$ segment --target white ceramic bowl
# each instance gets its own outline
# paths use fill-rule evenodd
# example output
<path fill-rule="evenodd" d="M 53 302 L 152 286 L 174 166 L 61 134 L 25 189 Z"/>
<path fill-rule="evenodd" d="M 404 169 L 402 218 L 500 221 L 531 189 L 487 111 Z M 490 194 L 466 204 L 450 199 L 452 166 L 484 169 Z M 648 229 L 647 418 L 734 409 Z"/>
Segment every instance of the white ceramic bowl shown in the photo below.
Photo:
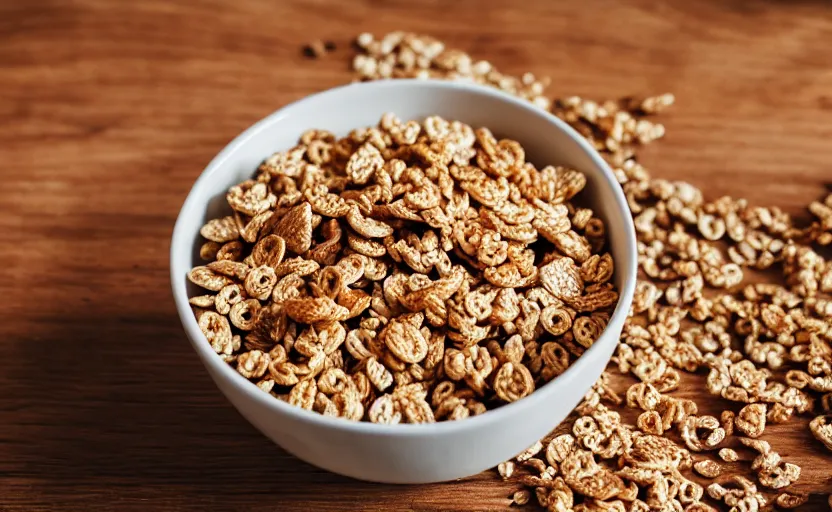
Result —
<path fill-rule="evenodd" d="M 636 272 L 636 251 L 634 229 L 624 195 L 607 165 L 583 138 L 563 122 L 533 105 L 490 88 L 450 82 L 407 80 L 395 80 L 353 84 L 313 95 L 275 112 L 241 134 L 214 158 L 191 189 L 177 220 L 171 245 L 171 273 L 173 293 L 180 318 L 191 344 L 218 387 L 247 420 L 285 450 L 318 467 L 363 480 L 393 483 L 425 483 L 451 480 L 476 474 L 516 455 L 547 434 L 570 413 L 605 368 L 618 341 L 633 296 Z M 327 417 L 289 405 L 259 390 L 215 354 L 200 331 L 188 302 L 189 293 L 194 294 L 185 277 L 191 267 L 198 264 L 199 230 L 204 222 L 228 211 L 223 199 L 227 188 L 252 176 L 259 164 L 273 152 L 294 146 L 302 132 L 311 128 L 325 129 L 343 137 L 353 128 L 375 125 L 385 112 L 393 112 L 405 121 L 434 115 L 492 129 L 496 136 L 516 139 L 525 147 L 528 160 L 540 165 L 561 164 L 583 171 L 589 180 L 582 197 L 605 220 L 615 263 L 614 280 L 621 297 L 609 324 L 597 342 L 564 373 L 524 399 L 462 421 L 427 424 L 382 425 Z"/>

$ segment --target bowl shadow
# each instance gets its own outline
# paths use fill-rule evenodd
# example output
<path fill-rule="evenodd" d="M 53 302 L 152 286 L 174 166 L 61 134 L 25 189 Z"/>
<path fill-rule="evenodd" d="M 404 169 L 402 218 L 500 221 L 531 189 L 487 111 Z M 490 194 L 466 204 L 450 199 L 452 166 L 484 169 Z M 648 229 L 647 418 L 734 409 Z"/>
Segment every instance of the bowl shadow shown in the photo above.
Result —
<path fill-rule="evenodd" d="M 175 509 L 274 510 L 276 502 L 281 510 L 363 510 L 420 509 L 419 502 L 432 511 L 448 499 L 449 493 L 461 504 L 473 484 L 493 498 L 495 510 L 505 505 L 506 486 L 488 474 L 457 483 L 407 487 L 360 482 L 317 469 L 289 455 L 258 432 L 223 397 L 201 365 L 186 338 L 170 295 L 167 269 L 160 265 L 145 277 L 155 299 L 125 307 L 120 315 L 98 315 L 111 308 L 108 304 L 128 301 L 113 282 L 112 291 L 73 303 L 46 305 L 29 325 L 27 335 L 9 341 L 10 357 L 17 362 L 5 374 L 6 395 L 0 403 L 5 420 L 0 428 L 4 457 L 0 470 L 4 489 L 0 494 L 0 508 L 20 506 L 19 510 L 84 510 L 107 509 L 117 502 L 119 510 Z"/>

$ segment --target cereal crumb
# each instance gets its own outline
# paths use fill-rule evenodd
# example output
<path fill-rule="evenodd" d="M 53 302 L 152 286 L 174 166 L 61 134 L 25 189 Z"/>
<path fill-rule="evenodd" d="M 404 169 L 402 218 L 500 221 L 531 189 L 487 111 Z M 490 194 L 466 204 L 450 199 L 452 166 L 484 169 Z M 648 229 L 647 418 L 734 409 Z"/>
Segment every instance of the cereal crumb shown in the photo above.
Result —
<path fill-rule="evenodd" d="M 801 506 L 807 502 L 810 497 L 806 494 L 801 494 L 783 493 L 778 495 L 775 501 L 776 506 L 783 509 L 792 509 Z"/>
<path fill-rule="evenodd" d="M 677 510 L 710 512 L 716 509 L 702 501 L 705 494 L 728 510 L 759 510 L 769 505 L 757 486 L 783 490 L 800 477 L 800 466 L 784 461 L 761 436 L 767 424 L 787 423 L 795 416 L 813 411 L 815 401 L 828 414 L 832 385 L 832 365 L 828 357 L 828 319 L 832 314 L 832 264 L 813 247 L 832 244 L 832 194 L 808 204 L 812 224 L 799 228 L 784 211 L 729 197 L 713 199 L 691 184 L 654 178 L 635 158 L 639 147 L 665 137 L 665 126 L 652 118 L 676 102 L 673 94 L 599 102 L 576 96 L 552 99 L 545 92 L 550 80 L 527 73 L 513 76 L 429 36 L 396 31 L 377 37 L 367 32 L 356 37 L 355 79 L 407 78 L 460 80 L 492 86 L 554 113 L 581 134 L 610 163 L 628 201 L 637 231 L 640 276 L 631 311 L 612 364 L 638 381 L 627 391 L 626 406 L 639 409 L 637 430 L 619 421 L 620 402 L 604 374 L 565 424 L 572 432 L 549 436 L 539 446 L 524 454 L 520 472 L 511 461 L 497 467 L 502 478 L 515 478 L 527 487 L 519 500 L 529 500 L 532 488 L 539 504 L 550 510 Z M 567 224 L 585 236 L 601 236 L 605 226 L 581 208 L 569 208 L 565 219 L 555 210 L 545 210 L 556 222 L 501 208 L 485 220 L 494 233 L 465 233 L 462 239 L 478 241 L 460 249 L 473 262 L 505 269 L 482 274 L 490 284 L 521 283 L 526 277 L 511 244 L 531 240 L 531 231 L 505 229 L 531 220 L 538 235 L 552 243 L 575 264 L 546 257 L 537 272 L 541 291 L 504 293 L 472 288 L 462 307 L 472 318 L 452 341 L 466 345 L 482 339 L 481 320 L 498 318 L 513 341 L 470 348 L 429 344 L 449 380 L 430 399 L 438 417 L 461 418 L 485 409 L 485 405 L 459 389 L 476 393 L 496 383 L 503 403 L 529 394 L 538 379 L 548 380 L 560 374 L 584 351 L 606 316 L 580 310 L 612 300 L 602 284 L 612 266 L 598 253 L 587 255 L 585 243 L 562 231 Z M 350 248 L 372 260 L 384 251 L 408 264 L 417 260 L 413 249 L 454 243 L 413 236 L 400 246 L 389 246 L 368 235 L 379 227 L 364 221 L 368 205 L 345 206 L 328 195 L 319 208 L 345 217 L 347 208 L 354 223 L 366 231 L 361 240 L 345 235 Z M 711 460 L 692 461 L 691 452 L 718 450 L 721 461 L 737 462 L 738 452 L 720 445 L 737 432 L 742 444 L 758 452 L 751 464 L 757 483 L 739 474 L 726 475 L 705 488 L 681 475 L 690 470 L 711 478 L 719 476 L 721 465 Z M 707 373 L 706 393 L 738 404 L 739 414 L 726 410 L 718 418 L 699 414 L 696 402 L 674 396 L 687 371 Z M 369 341 L 390 321 L 373 320 L 364 331 L 347 336 L 346 349 L 352 356 L 370 354 Z M 237 352 L 218 319 L 206 317 L 206 333 L 223 357 L 234 358 Z M 425 345 L 412 329 L 397 328 L 408 336 L 390 342 L 405 359 L 421 357 Z M 228 286 L 225 274 L 195 269 L 191 280 L 210 291 Z M 811 433 L 831 450 L 830 416 L 817 416 L 810 424 Z M 745 283 L 746 272 L 769 269 L 783 275 L 783 282 Z M 401 414 L 391 394 L 384 394 L 375 410 L 394 423 Z M 416 372 L 390 369 L 392 380 L 401 387 L 425 374 L 425 368 L 420 365 Z M 783 492 L 774 501 L 779 508 L 800 507 L 806 495 Z M 545 178 L 567 188 L 580 182 L 580 176 L 552 173 Z M 479 201 L 503 197 L 498 187 L 466 192 Z M 206 229 L 216 240 L 233 231 L 235 224 L 225 221 Z M 421 288 L 403 280 L 391 284 L 390 293 L 397 297 Z M 365 155 L 353 176 L 373 175 L 373 155 Z M 398 218 L 413 218 L 400 202 L 386 207 L 385 214 Z M 368 132 L 363 135 L 378 149 L 389 145 L 385 133 Z M 381 300 L 384 290 L 370 294 L 372 303 L 389 314 L 397 308 Z M 222 251 L 211 238 L 201 252 L 207 261 Z M 195 307 L 213 308 L 211 294 L 194 299 Z M 311 150 L 321 162 L 332 158 L 331 150 Z M 664 436 L 669 432 L 681 434 L 683 445 Z M 506 166 L 498 161 L 490 169 L 500 176 Z M 426 317 L 443 322 L 437 311 L 425 310 Z M 509 146 L 499 153 L 518 155 L 517 148 Z M 386 375 L 375 375 L 375 382 L 387 383 Z M 370 262 L 375 276 L 383 272 Z M 409 138 L 407 128 L 398 137 Z"/>
<path fill-rule="evenodd" d="M 702 460 L 697 462 L 693 465 L 693 469 L 698 473 L 703 476 L 707 478 L 714 478 L 718 477 L 721 473 L 722 468 L 719 464 L 711 460 Z"/>
<path fill-rule="evenodd" d="M 531 496 L 530 492 L 526 489 L 516 491 L 513 495 L 512 499 L 514 504 L 519 505 L 524 505 L 528 503 Z"/>
<path fill-rule="evenodd" d="M 738 455 L 736 451 L 730 448 L 723 448 L 719 450 L 718 455 L 723 461 L 728 462 L 735 462 L 739 459 Z"/>
<path fill-rule="evenodd" d="M 335 50 L 335 44 L 331 41 L 315 40 L 303 47 L 303 55 L 308 58 L 315 59 L 325 56 L 327 53 Z"/>

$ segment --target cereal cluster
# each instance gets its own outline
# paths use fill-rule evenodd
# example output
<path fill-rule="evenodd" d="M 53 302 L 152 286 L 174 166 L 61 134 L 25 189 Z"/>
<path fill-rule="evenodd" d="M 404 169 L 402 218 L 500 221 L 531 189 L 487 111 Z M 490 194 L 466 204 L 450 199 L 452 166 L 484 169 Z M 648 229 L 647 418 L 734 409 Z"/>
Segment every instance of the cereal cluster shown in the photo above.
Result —
<path fill-rule="evenodd" d="M 832 447 L 832 264 L 818 249 L 832 244 L 832 194 L 807 206 L 815 220 L 801 227 L 779 208 L 754 206 L 744 200 L 724 197 L 709 201 L 694 185 L 654 178 L 635 158 L 636 147 L 663 137 L 665 127 L 649 119 L 675 101 L 670 94 L 639 100 L 596 102 L 574 97 L 551 101 L 543 96 L 546 82 L 527 75 L 520 78 L 501 75 L 489 63 L 448 48 L 430 37 L 395 32 L 378 39 L 367 33 L 357 38 L 361 52 L 353 62 L 358 80 L 406 77 L 463 80 L 494 86 L 552 111 L 585 136 L 611 164 L 627 197 L 637 230 L 640 273 L 634 304 L 612 364 L 572 416 L 553 433 L 498 469 L 500 476 L 523 485 L 510 499 L 521 506 L 535 497 L 540 506 L 550 511 L 671 511 L 704 512 L 719 509 L 741 512 L 776 507 L 786 509 L 801 507 L 810 497 L 786 489 L 800 478 L 801 467 L 782 457 L 764 437 L 767 424 L 788 422 L 798 414 L 815 418 L 808 423 L 820 449 Z M 737 404 L 716 416 L 701 414 L 695 401 L 674 396 L 686 373 L 706 373 L 706 393 Z M 621 396 L 609 386 L 612 371 L 633 376 L 636 380 Z M 639 412 L 635 426 L 624 422 L 619 412 L 626 408 Z M 766 271 L 769 281 L 750 283 L 749 271 Z M 737 450 L 747 453 L 750 463 L 740 462 Z M 717 480 L 705 486 L 696 483 L 703 478 Z"/>
<path fill-rule="evenodd" d="M 363 33 L 357 37 L 356 44 L 362 51 L 354 57 L 353 66 L 357 80 L 370 80 L 396 78 L 439 79 L 470 82 L 495 87 L 509 93 L 528 100 L 540 108 L 547 109 L 551 108 L 551 100 L 543 94 L 549 83 L 548 79 L 537 79 L 532 73 L 526 73 L 519 78 L 501 73 L 491 63 L 482 60 L 476 61 L 464 52 L 446 48 L 442 42 L 431 37 L 401 32 L 393 32 L 378 40 L 368 33 Z"/>
<path fill-rule="evenodd" d="M 488 130 L 433 116 L 420 123 L 385 114 L 376 127 L 355 130 L 342 139 L 320 129 L 303 133 L 299 145 L 266 158 L 253 179 L 230 188 L 226 197 L 233 214 L 209 221 L 199 232 L 207 241 L 199 252 L 208 263 L 190 270 L 189 280 L 211 293 L 191 298 L 200 327 L 213 349 L 241 374 L 278 398 L 321 414 L 378 423 L 418 423 L 462 419 L 529 395 L 537 387 L 565 371 L 602 333 L 619 298 L 612 279 L 614 263 L 606 248 L 605 225 L 591 210 L 571 203 L 587 184 L 583 173 L 550 165 L 539 169 L 526 160 L 523 147 L 514 140 L 498 139 Z"/>

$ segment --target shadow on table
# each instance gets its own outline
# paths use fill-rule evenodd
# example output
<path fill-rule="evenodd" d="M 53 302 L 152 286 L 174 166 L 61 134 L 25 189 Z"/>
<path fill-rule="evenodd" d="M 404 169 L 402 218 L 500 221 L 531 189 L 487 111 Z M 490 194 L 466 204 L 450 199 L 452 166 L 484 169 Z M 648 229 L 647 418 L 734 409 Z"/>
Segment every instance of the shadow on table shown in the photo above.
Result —
<path fill-rule="evenodd" d="M 351 506 L 341 500 L 351 496 L 360 500 L 355 509 L 384 509 L 384 503 L 413 504 L 414 500 L 432 501 L 437 491 L 446 496 L 449 486 L 404 487 L 361 483 L 314 468 L 287 454 L 250 426 L 219 393 L 187 343 L 171 300 L 161 292 L 157 302 L 130 305 L 122 316 L 98 316 L 97 311 L 103 305 L 94 301 L 70 304 L 60 310 L 44 311 L 29 338 L 14 344 L 16 366 L 11 370 L 11 380 L 17 384 L 4 401 L 10 403 L 0 435 L 10 441 L 3 450 L 10 469 L 2 472 L 20 496 L 39 495 L 47 504 L 67 500 L 89 510 L 117 501 L 119 510 L 166 504 L 176 509 L 215 508 L 275 509 L 307 509 L 314 502 L 317 510 L 347 510 Z M 159 289 L 167 292 L 166 272 L 154 272 Z M 27 509 L 36 510 L 36 503 L 21 502 Z M 497 495 L 505 497 L 505 492 L 498 488 Z"/>

